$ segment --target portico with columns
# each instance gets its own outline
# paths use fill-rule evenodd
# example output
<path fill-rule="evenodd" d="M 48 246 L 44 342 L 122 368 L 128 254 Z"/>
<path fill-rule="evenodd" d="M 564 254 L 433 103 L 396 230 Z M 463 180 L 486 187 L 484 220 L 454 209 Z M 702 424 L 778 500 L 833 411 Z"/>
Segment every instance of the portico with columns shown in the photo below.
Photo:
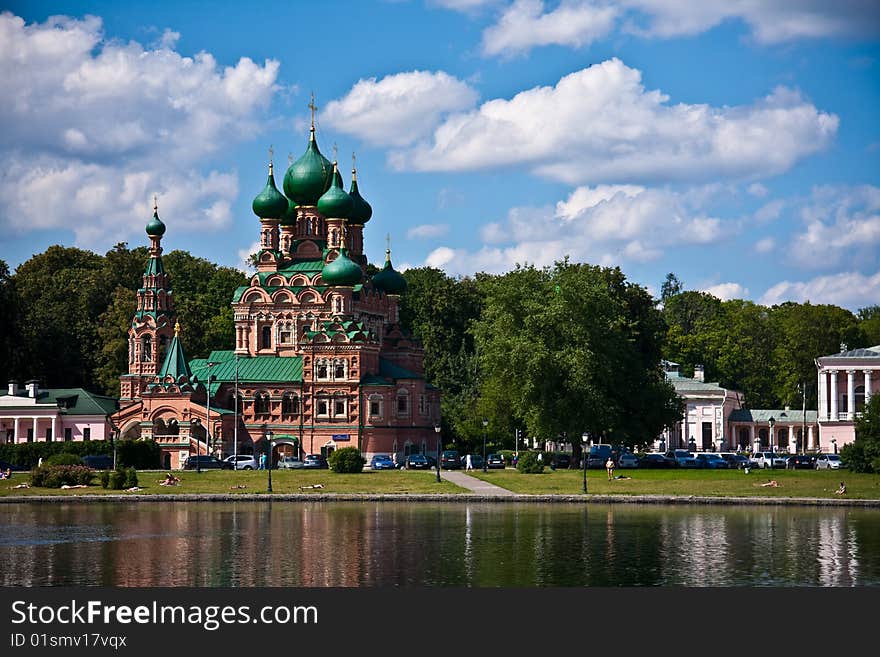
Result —
<path fill-rule="evenodd" d="M 872 347 L 849 350 L 842 344 L 840 353 L 817 358 L 815 362 L 817 367 L 818 411 L 820 450 L 829 452 L 838 451 L 843 445 L 853 442 L 855 438 L 855 421 L 870 399 L 873 390 L 877 389 L 880 384 L 880 345 Z"/>

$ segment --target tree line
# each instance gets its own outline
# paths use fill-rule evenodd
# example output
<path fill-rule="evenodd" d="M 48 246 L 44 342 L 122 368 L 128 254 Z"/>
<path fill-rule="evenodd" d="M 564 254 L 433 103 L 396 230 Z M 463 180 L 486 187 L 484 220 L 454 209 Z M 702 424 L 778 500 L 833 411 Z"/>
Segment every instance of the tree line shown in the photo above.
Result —
<path fill-rule="evenodd" d="M 453 277 L 436 268 L 422 267 L 403 272 L 409 287 L 400 304 L 400 321 L 424 344 L 426 378 L 442 391 L 443 436 L 446 442 L 468 450 L 480 445 L 486 436 L 493 447 L 512 447 L 514 434 L 571 442 L 577 452 L 583 432 L 594 439 L 636 446 L 644 444 L 682 416 L 681 403 L 664 376 L 661 360 L 679 362 L 683 376 L 691 376 L 696 365 L 703 365 L 706 380 L 744 392 L 747 408 L 800 407 L 805 393 L 807 408 L 816 408 L 816 357 L 880 343 L 880 306 L 854 312 L 832 305 L 789 303 L 769 307 L 742 300 L 723 301 L 703 292 L 686 290 L 673 273 L 666 276 L 659 300 L 626 278 L 620 269 L 561 261 L 550 267 L 519 266 L 505 274 Z M 127 370 L 127 335 L 149 250 L 120 243 L 104 255 L 55 245 L 25 262 L 14 273 L 0 260 L 0 374 L 1 380 L 38 378 L 47 387 L 81 387 L 112 395 L 119 394 L 118 376 Z M 164 255 L 188 357 L 206 357 L 211 350 L 230 348 L 234 340 L 232 292 L 248 280 L 243 273 L 177 250 Z"/>

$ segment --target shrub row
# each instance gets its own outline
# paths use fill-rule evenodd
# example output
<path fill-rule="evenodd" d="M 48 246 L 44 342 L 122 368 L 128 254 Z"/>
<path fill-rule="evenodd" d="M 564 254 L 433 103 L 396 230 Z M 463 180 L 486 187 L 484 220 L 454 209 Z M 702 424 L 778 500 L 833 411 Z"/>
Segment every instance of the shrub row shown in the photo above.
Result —
<path fill-rule="evenodd" d="M 52 456 L 63 453 L 76 455 L 80 457 L 88 455 L 112 455 L 112 444 L 108 441 L 67 441 L 65 442 L 37 442 L 0 445 L 0 460 L 5 461 L 28 468 L 34 468 L 42 457 L 45 463 Z M 140 469 L 158 469 L 160 465 L 160 449 L 154 440 L 118 440 L 117 445 L 117 461 L 120 465 Z"/>
<path fill-rule="evenodd" d="M 329 468 L 336 473 L 358 473 L 362 471 L 366 461 L 356 447 L 348 447 L 336 450 L 329 455 L 328 462 Z"/>
<path fill-rule="evenodd" d="M 121 490 L 138 486 L 138 478 L 136 468 L 128 467 L 130 468 L 118 468 L 112 471 L 103 471 L 101 474 L 101 484 L 104 489 Z"/>
<path fill-rule="evenodd" d="M 42 467 L 36 468 L 30 473 L 30 484 L 35 487 L 59 488 L 63 485 L 90 485 L 95 475 L 94 471 L 83 465 L 43 465 Z"/>

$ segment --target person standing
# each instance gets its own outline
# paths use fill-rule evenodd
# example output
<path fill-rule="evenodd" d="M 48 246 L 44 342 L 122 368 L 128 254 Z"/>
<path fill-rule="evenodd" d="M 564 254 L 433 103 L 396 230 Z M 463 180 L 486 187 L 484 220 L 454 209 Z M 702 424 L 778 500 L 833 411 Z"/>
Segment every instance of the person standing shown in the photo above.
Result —
<path fill-rule="evenodd" d="M 471 453 L 470 455 L 470 453 L 466 455 L 465 461 L 466 467 L 466 471 L 470 471 L 473 470 Z"/>
<path fill-rule="evenodd" d="M 606 461 L 605 465 L 608 477 L 608 481 L 613 479 L 614 467 L 615 465 L 613 460 L 610 456 Z"/>

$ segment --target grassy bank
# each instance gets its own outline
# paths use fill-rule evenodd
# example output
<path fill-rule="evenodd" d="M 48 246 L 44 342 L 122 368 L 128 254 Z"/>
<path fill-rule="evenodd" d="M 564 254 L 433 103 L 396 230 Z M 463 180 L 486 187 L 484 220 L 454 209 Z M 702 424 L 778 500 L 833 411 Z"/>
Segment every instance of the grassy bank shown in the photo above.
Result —
<path fill-rule="evenodd" d="M 435 472 L 415 471 L 367 471 L 357 474 L 339 474 L 326 470 L 272 470 L 273 493 L 363 493 L 386 494 L 459 494 L 469 492 L 445 480 L 437 484 Z M 140 491 L 127 493 L 131 495 L 170 494 L 250 494 L 267 492 L 267 471 L 229 471 L 207 470 L 199 473 L 193 471 L 175 472 L 182 482 L 175 486 L 159 486 L 166 473 L 157 471 L 146 471 L 138 473 Z M 29 480 L 29 473 L 16 473 L 10 481 L 0 481 L 0 496 L 119 494 L 123 491 L 103 489 L 98 482 L 86 488 L 62 489 L 36 488 L 16 489 L 12 487 Z"/>
<path fill-rule="evenodd" d="M 858 474 L 847 471 L 779 470 L 753 470 L 747 476 L 742 470 L 691 470 L 687 469 L 653 470 L 625 469 L 615 471 L 615 475 L 622 475 L 630 478 L 609 481 L 604 470 L 587 470 L 588 492 L 592 494 L 675 495 L 690 496 L 840 498 L 834 494 L 841 480 L 846 482 L 847 490 L 846 499 L 880 499 L 880 476 L 873 474 Z M 583 470 L 546 470 L 541 474 L 526 475 L 509 468 L 504 470 L 478 471 L 471 473 L 476 477 L 517 493 L 534 494 L 577 494 L 583 490 Z M 760 486 L 772 478 L 780 484 L 778 488 Z"/>

